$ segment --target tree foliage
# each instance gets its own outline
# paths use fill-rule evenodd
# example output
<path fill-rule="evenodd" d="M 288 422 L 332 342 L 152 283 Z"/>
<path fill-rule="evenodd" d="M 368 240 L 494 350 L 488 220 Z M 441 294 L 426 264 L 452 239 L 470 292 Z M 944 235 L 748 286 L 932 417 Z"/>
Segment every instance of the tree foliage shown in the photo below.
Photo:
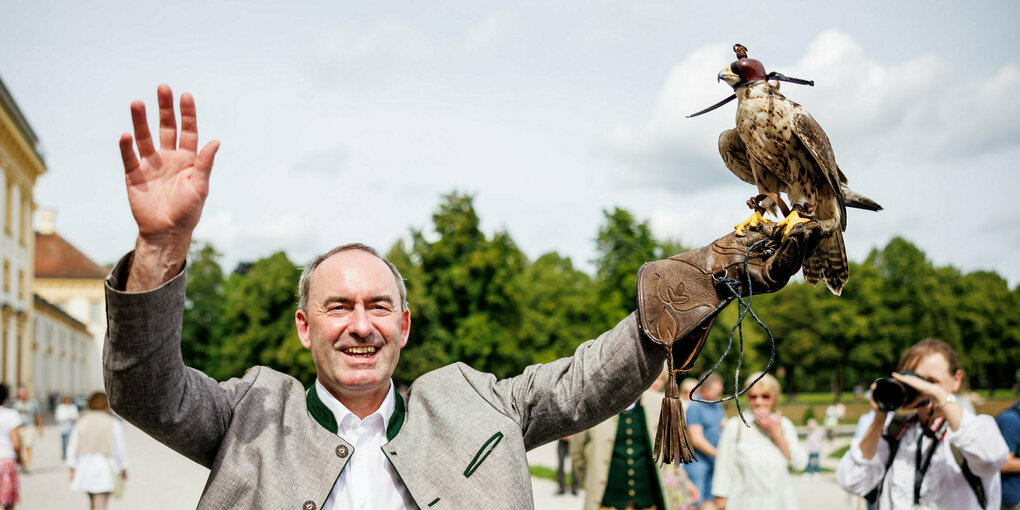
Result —
<path fill-rule="evenodd" d="M 642 263 L 685 251 L 677 240 L 656 240 L 647 224 L 621 208 L 604 212 L 604 223 L 595 234 L 596 254 L 594 276 L 578 269 L 570 259 L 552 251 L 529 261 L 507 231 L 484 234 L 471 196 L 455 192 L 442 197 L 429 229 L 411 231 L 408 239 L 398 240 L 386 254 L 405 277 L 413 327 L 394 377 L 398 383 L 409 383 L 427 371 L 458 361 L 502 377 L 520 373 L 528 364 L 548 362 L 571 354 L 580 343 L 615 325 L 635 308 L 635 276 Z M 769 328 L 775 341 L 774 364 L 787 392 L 844 391 L 890 373 L 906 347 L 931 335 L 944 339 L 957 349 L 971 387 L 1011 388 L 1016 382 L 1016 359 L 1020 359 L 1020 290 L 992 271 L 964 273 L 953 267 L 936 267 L 918 247 L 898 236 L 851 266 L 851 279 L 839 297 L 795 279 L 779 293 L 753 297 L 753 309 Z M 281 252 L 243 266 L 225 278 L 212 244 L 195 244 L 188 268 L 182 351 L 186 362 L 220 379 L 242 375 L 253 364 L 269 365 L 310 385 L 315 373 L 310 353 L 301 346 L 294 329 L 295 292 L 300 270 Z M 698 375 L 722 359 L 720 368 L 729 389 L 739 382 L 733 377 L 739 349 L 736 339 L 723 359 L 738 314 L 733 304 L 720 314 L 693 372 Z M 743 324 L 744 345 L 742 375 L 764 368 L 773 352 L 767 336 L 748 316 Z"/>

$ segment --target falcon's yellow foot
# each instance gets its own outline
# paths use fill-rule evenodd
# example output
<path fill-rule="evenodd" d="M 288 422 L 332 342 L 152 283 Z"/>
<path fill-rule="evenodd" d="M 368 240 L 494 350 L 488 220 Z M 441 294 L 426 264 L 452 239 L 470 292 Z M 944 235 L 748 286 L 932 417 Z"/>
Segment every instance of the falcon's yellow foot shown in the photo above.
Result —
<path fill-rule="evenodd" d="M 781 221 L 776 224 L 778 226 L 785 226 L 783 235 L 784 239 L 797 224 L 809 222 L 809 220 L 800 216 L 795 208 Z"/>
<path fill-rule="evenodd" d="M 763 218 L 762 213 L 756 210 L 750 217 L 734 227 L 737 235 L 740 236 L 744 235 L 743 229 L 745 228 L 757 226 L 758 224 L 771 222 L 770 220 Z"/>

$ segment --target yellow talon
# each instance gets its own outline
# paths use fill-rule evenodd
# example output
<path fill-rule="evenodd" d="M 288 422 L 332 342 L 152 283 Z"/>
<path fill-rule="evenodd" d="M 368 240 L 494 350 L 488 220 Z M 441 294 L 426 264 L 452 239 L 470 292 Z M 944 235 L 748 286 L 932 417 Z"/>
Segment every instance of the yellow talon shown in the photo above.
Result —
<path fill-rule="evenodd" d="M 735 229 L 736 235 L 740 236 L 744 235 L 743 229 L 747 227 L 753 227 L 759 224 L 764 223 L 768 223 L 770 220 L 763 218 L 761 212 L 756 210 L 749 218 L 734 227 Z"/>
<path fill-rule="evenodd" d="M 785 226 L 783 235 L 784 239 L 788 235 L 795 225 L 808 222 L 809 220 L 801 217 L 796 210 L 793 210 L 781 221 L 777 223 L 777 226 Z"/>

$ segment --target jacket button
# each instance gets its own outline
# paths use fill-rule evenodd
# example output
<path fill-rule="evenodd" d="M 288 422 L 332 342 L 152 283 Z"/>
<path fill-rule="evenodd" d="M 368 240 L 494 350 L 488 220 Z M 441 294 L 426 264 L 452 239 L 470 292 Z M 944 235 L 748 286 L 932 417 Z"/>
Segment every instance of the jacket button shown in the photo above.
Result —
<path fill-rule="evenodd" d="M 314 502 L 310 500 L 304 503 L 302 508 L 304 509 L 302 510 L 315 510 L 316 506 Z"/>
<path fill-rule="evenodd" d="M 335 450 L 336 455 L 341 458 L 346 458 L 349 453 L 348 447 L 342 444 L 337 446 Z M 313 508 L 312 510 L 314 510 L 314 506 Z"/>

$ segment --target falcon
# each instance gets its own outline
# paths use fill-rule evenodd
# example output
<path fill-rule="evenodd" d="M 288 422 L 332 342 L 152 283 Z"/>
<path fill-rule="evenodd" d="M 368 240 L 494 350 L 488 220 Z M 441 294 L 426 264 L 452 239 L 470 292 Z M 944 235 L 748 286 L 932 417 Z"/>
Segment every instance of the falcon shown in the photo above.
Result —
<path fill-rule="evenodd" d="M 785 217 L 779 224 L 785 226 L 787 233 L 797 224 L 813 218 L 832 227 L 831 234 L 823 239 L 815 253 L 804 261 L 803 272 L 805 279 L 813 285 L 823 281 L 833 294 L 839 295 L 849 276 L 847 260 L 842 232 L 846 229 L 846 207 L 877 211 L 883 209 L 878 203 L 850 189 L 846 177 L 837 165 L 829 139 L 821 127 L 805 109 L 779 92 L 779 80 L 810 85 L 814 83 L 786 77 L 778 73 L 766 74 L 763 63 L 746 57 L 746 48 L 738 44 L 733 47 L 739 58 L 718 74 L 718 78 L 731 86 L 738 101 L 735 128 L 722 132 L 718 143 L 721 156 L 729 170 L 742 180 L 758 187 L 759 195 L 748 202 L 754 211 L 751 217 L 734 227 L 739 235 L 744 228 L 766 221 L 762 215 L 767 211 L 775 215 L 777 204 Z M 788 213 L 779 193 L 785 193 L 793 208 Z"/>

